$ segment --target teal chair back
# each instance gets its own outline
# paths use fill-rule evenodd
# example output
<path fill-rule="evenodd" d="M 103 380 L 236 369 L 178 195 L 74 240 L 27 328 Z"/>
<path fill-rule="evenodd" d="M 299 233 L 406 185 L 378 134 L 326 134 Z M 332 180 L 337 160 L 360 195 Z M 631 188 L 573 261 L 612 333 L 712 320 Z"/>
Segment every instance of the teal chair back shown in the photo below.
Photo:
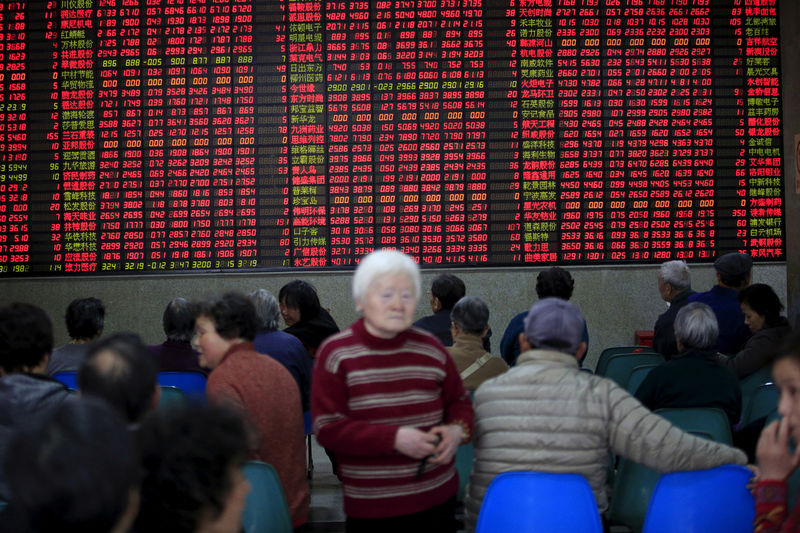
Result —
<path fill-rule="evenodd" d="M 632 372 L 638 366 L 649 364 L 659 364 L 664 362 L 664 358 L 659 354 L 651 353 L 627 353 L 615 354 L 609 357 L 604 371 L 601 375 L 614 381 L 623 388 L 626 389 Z"/>
<path fill-rule="evenodd" d="M 622 346 L 610 347 L 603 350 L 600 355 L 594 373 L 602 376 L 609 357 L 622 353 L 653 353 L 654 351 L 652 347 L 641 345 L 633 345 L 629 346 Z"/>
<path fill-rule="evenodd" d="M 580 474 L 531 472 L 508 472 L 497 475 L 489 486 L 482 502 L 475 533 L 529 532 L 538 531 L 550 533 L 602 533 L 602 527 L 596 501 L 587 480 Z"/>
<path fill-rule="evenodd" d="M 206 403 L 206 377 L 202 373 L 189 371 L 184 372 L 170 371 L 163 371 L 158 373 L 158 383 L 162 386 L 167 386 L 176 387 L 181 390 L 191 403 L 202 405 Z"/>
<path fill-rule="evenodd" d="M 742 394 L 742 414 L 748 412 L 749 408 L 749 404 L 753 395 L 759 387 L 773 381 L 771 364 L 770 366 L 763 367 L 754 373 L 743 378 L 739 381 Z"/>
<path fill-rule="evenodd" d="M 730 422 L 724 411 L 718 408 L 669 408 L 659 409 L 655 412 L 683 430 L 704 438 L 729 445 L 733 444 Z"/>
<path fill-rule="evenodd" d="M 627 390 L 630 394 L 635 395 L 636 391 L 652 369 L 659 365 L 661 363 L 650 363 L 637 366 L 632 370 L 628 381 Z"/>
<path fill-rule="evenodd" d="M 780 393 L 774 383 L 760 385 L 756 390 L 751 393 L 746 406 L 743 410 L 740 426 L 744 427 L 757 420 L 763 418 L 768 418 L 777 412 L 779 397 Z"/>
<path fill-rule="evenodd" d="M 473 443 L 470 441 L 469 443 L 459 446 L 456 453 L 455 464 L 459 480 L 459 488 L 457 498 L 458 501 L 463 501 L 465 496 L 466 488 L 469 481 L 473 465 L 474 451 Z"/>
<path fill-rule="evenodd" d="M 244 533 L 293 533 L 293 529 L 287 502 L 278 475 L 272 466 L 259 461 L 248 461 L 243 468 L 244 474 L 251 486 L 251 491 L 248 496 L 243 516 L 242 524 Z"/>
<path fill-rule="evenodd" d="M 170 408 L 177 408 L 185 406 L 187 403 L 187 399 L 184 393 L 176 387 L 168 386 L 161 386 L 160 388 L 161 392 L 159 404 L 159 409 Z"/>

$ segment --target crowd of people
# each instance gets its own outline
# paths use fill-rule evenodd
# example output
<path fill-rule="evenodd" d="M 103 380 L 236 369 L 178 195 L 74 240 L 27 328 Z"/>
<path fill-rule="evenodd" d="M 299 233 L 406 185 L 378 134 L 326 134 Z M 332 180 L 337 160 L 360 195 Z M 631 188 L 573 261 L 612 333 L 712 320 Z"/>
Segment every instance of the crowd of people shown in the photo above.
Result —
<path fill-rule="evenodd" d="M 168 302 L 162 318 L 166 341 L 149 347 L 133 332 L 104 333 L 105 306 L 96 298 L 81 298 L 69 304 L 65 318 L 70 341 L 54 349 L 52 323 L 42 308 L 24 302 L 0 306 L 0 499 L 9 503 L 0 516 L 3 531 L 239 531 L 249 486 L 241 470 L 246 460 L 257 459 L 272 465 L 278 474 L 295 532 L 307 530 L 310 498 L 306 473 L 304 416 L 310 412 L 314 435 L 330 456 L 343 490 L 346 532 L 456 532 L 459 481 L 454 462 L 459 446 L 472 441 L 476 454 L 464 503 L 465 530 L 473 531 L 487 487 L 499 473 L 517 470 L 581 473 L 588 480 L 601 513 L 608 508 L 606 477 L 610 457 L 621 456 L 662 472 L 708 468 L 728 463 L 746 464 L 748 455 L 742 450 L 688 434 L 652 412 L 663 407 L 718 407 L 735 428 L 741 419 L 741 379 L 771 367 L 780 396 L 778 421 L 757 420 L 753 489 L 757 504 L 756 531 L 800 531 L 800 515 L 787 513 L 786 480 L 800 462 L 792 443 L 800 440 L 800 341 L 792 332 L 775 291 L 766 284 L 752 284 L 752 259 L 744 254 L 727 254 L 716 259 L 717 284 L 706 292 L 693 292 L 688 264 L 668 261 L 657 270 L 657 290 L 669 307 L 654 323 L 653 349 L 665 358 L 633 392 L 580 367 L 589 343 L 589 325 L 571 299 L 576 285 L 570 273 L 557 266 L 540 271 L 536 281 L 537 302 L 510 320 L 496 356 L 491 352 L 490 307 L 453 274 L 436 275 L 429 290 L 432 314 L 414 322 L 423 293 L 420 270 L 412 258 L 396 250 L 377 250 L 362 258 L 352 278 L 352 300 L 361 318 L 341 330 L 312 285 L 299 279 L 282 286 L 277 298 L 263 288 L 247 294 L 233 292 L 191 302 L 179 297 Z M 195 371 L 205 376 L 207 405 L 160 410 L 159 371 Z M 77 371 L 77 394 L 52 377 Z"/>

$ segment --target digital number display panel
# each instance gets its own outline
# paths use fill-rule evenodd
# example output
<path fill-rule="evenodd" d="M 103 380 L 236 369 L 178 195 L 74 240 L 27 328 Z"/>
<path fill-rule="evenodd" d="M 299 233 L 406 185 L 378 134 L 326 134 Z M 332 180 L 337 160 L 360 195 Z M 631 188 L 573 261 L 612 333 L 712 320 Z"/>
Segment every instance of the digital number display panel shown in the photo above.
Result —
<path fill-rule="evenodd" d="M 0 3 L 0 276 L 348 266 L 376 247 L 397 247 L 426 265 L 481 266 L 650 263 L 679 258 L 702 263 L 730 250 L 748 252 L 757 260 L 785 259 L 778 17 L 776 0 L 38 0 Z"/>

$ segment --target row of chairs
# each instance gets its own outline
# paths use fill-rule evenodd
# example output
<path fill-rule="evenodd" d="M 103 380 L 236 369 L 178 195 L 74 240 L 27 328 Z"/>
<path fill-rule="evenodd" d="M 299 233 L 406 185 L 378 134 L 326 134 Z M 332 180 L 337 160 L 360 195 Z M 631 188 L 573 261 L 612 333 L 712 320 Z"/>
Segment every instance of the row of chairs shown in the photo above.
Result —
<path fill-rule="evenodd" d="M 165 387 L 179 390 L 187 400 L 195 403 L 204 404 L 206 400 L 206 378 L 201 372 L 170 372 L 159 372 L 157 381 L 162 387 L 162 397 Z M 72 371 L 56 373 L 53 378 L 61 382 L 68 388 L 74 390 L 78 390 L 77 379 L 77 372 Z M 171 397 L 176 397 L 174 390 L 167 393 Z"/>

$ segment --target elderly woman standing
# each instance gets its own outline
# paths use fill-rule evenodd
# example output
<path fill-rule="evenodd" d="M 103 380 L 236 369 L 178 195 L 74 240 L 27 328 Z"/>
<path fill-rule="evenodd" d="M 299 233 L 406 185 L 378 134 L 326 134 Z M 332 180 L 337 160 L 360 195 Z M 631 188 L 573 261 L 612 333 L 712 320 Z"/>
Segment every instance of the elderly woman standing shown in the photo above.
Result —
<path fill-rule="evenodd" d="M 353 278 L 353 298 L 362 318 L 321 345 L 312 383 L 312 411 L 315 432 L 320 443 L 336 454 L 344 490 L 344 509 L 347 516 L 346 530 L 350 533 L 365 532 L 455 532 L 454 511 L 458 480 L 454 465 L 454 456 L 458 445 L 469 440 L 473 425 L 472 406 L 453 361 L 437 339 L 428 333 L 411 327 L 421 288 L 419 268 L 409 256 L 395 250 L 378 250 L 362 258 Z"/>

